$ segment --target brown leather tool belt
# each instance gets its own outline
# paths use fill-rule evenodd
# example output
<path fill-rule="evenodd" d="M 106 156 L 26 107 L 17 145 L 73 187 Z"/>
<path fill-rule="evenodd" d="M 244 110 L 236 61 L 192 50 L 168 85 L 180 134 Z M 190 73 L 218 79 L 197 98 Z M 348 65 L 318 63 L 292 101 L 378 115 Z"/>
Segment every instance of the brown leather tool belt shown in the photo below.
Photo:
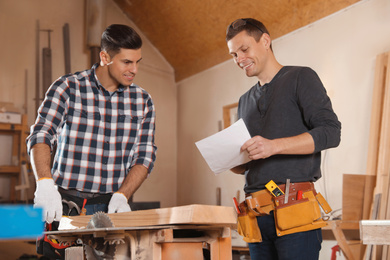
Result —
<path fill-rule="evenodd" d="M 273 214 L 275 218 L 275 227 L 277 236 L 281 236 L 294 233 L 317 229 L 324 227 L 327 223 L 322 219 L 321 207 L 325 213 L 329 213 L 332 209 L 321 194 L 316 192 L 312 182 L 301 182 L 299 183 L 290 183 L 288 195 L 284 194 L 275 197 L 266 189 L 251 193 L 246 195 L 246 200 L 239 204 L 240 211 L 238 215 L 238 233 L 244 237 L 244 241 L 250 243 L 262 241 L 261 232 L 257 224 L 256 217 Z M 284 184 L 278 186 L 285 193 L 286 193 Z"/>
<path fill-rule="evenodd" d="M 253 213 L 257 216 L 269 215 L 271 211 L 275 209 L 275 202 L 279 205 L 283 204 L 283 200 L 273 196 L 271 194 L 267 189 L 265 189 L 252 193 L 246 194 L 246 198 L 245 200 L 248 207 Z M 312 191 L 316 196 L 316 191 L 312 182 L 300 182 L 298 183 L 291 183 L 289 191 L 289 201 L 295 200 L 297 195 L 298 191 L 306 192 L 307 191 Z M 285 193 L 285 183 L 278 186 Z"/>

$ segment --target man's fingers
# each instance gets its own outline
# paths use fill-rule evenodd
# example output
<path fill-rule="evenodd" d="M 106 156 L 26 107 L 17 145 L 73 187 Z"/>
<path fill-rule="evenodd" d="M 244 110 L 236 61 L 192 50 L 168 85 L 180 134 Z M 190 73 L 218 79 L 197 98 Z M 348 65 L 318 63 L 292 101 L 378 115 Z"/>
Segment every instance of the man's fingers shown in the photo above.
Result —
<path fill-rule="evenodd" d="M 55 211 L 55 216 L 54 220 L 56 221 L 60 221 L 62 217 L 62 208 L 58 209 Z"/>
<path fill-rule="evenodd" d="M 53 222 L 55 216 L 55 212 L 53 211 L 47 211 L 45 215 L 46 215 L 46 222 L 50 224 L 51 223 Z"/>
<path fill-rule="evenodd" d="M 115 213 L 115 211 L 114 207 L 109 207 L 108 210 L 108 214 Z"/>
<path fill-rule="evenodd" d="M 241 151 L 245 151 L 246 149 L 248 152 L 248 148 L 254 144 L 255 143 L 255 139 L 253 138 L 250 139 L 243 144 L 241 148 Z"/>

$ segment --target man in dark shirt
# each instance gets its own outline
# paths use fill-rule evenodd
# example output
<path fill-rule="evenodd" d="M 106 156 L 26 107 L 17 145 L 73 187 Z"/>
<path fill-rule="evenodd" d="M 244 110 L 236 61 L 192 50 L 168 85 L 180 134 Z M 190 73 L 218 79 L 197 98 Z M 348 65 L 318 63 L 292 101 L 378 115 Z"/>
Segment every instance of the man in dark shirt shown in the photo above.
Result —
<path fill-rule="evenodd" d="M 229 51 L 237 65 L 244 70 L 248 77 L 257 77 L 260 81 L 239 99 L 238 116 L 243 119 L 252 137 L 240 149 L 247 152 L 251 161 L 246 164 L 233 168 L 232 171 L 239 174 L 245 174 L 246 182 L 244 190 L 248 196 L 254 193 L 265 189 L 265 185 L 272 180 L 278 185 L 286 183 L 287 178 L 293 183 L 314 182 L 320 178 L 321 151 L 325 149 L 339 146 L 341 125 L 332 109 L 331 102 L 317 74 L 309 67 L 283 66 L 276 60 L 272 48 L 270 35 L 262 23 L 254 19 L 237 19 L 228 27 L 226 38 Z M 277 237 L 274 216 L 271 212 L 257 217 L 257 222 L 261 232 L 262 242 L 254 243 L 248 243 L 252 259 L 295 259 L 318 259 L 322 241 L 321 230 L 317 229 Z"/>

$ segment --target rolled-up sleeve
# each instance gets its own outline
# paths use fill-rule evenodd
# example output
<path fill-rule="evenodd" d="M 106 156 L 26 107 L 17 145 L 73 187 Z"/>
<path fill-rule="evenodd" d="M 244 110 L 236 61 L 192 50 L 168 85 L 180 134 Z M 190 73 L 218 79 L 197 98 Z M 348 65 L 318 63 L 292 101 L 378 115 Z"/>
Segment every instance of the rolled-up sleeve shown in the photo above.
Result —
<path fill-rule="evenodd" d="M 148 170 L 148 174 L 152 171 L 156 157 L 157 148 L 154 141 L 155 137 L 155 108 L 151 96 L 147 95 L 148 97 L 145 102 L 144 112 L 144 116 L 141 122 L 140 127 L 138 133 L 138 141 L 134 147 L 134 152 L 131 166 L 136 165 L 136 164 L 145 166 Z"/>
<path fill-rule="evenodd" d="M 35 123 L 31 126 L 30 130 L 30 134 L 26 140 L 28 154 L 30 154 L 32 148 L 35 144 L 40 143 L 45 143 L 50 146 L 52 151 L 56 142 L 57 136 L 57 129 L 62 125 L 65 113 L 67 109 L 67 103 L 68 95 L 67 91 L 68 87 L 67 82 L 60 78 L 52 84 L 46 93 L 45 98 L 38 110 L 38 115 Z"/>

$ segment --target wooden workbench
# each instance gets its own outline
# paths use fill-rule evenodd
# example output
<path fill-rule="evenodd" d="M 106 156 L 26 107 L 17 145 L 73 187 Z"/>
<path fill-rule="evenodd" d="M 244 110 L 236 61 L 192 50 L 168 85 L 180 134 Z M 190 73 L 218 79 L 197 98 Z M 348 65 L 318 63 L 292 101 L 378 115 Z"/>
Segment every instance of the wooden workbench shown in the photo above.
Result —
<path fill-rule="evenodd" d="M 91 237 L 103 237 L 105 240 L 112 239 L 124 241 L 123 245 L 127 245 L 127 249 L 123 249 L 124 246 L 117 247 L 116 254 L 129 254 L 120 259 L 177 260 L 186 259 L 203 260 L 204 258 L 212 260 L 232 260 L 231 229 L 236 227 L 236 214 L 232 207 L 215 206 L 205 205 L 189 205 L 179 207 L 145 210 L 122 213 L 108 214 L 114 226 L 110 227 L 89 229 L 85 228 L 91 217 L 92 216 L 85 216 L 69 217 L 71 224 L 78 229 L 68 229 L 64 226 L 60 225 L 60 231 L 54 231 L 46 232 L 50 238 L 55 238 L 61 241 L 76 241 L 79 239 L 86 241 Z M 82 255 L 82 249 L 77 254 Z M 76 257 L 73 253 L 72 257 Z"/>
<path fill-rule="evenodd" d="M 360 239 L 359 228 L 359 221 L 351 221 L 335 220 L 327 221 L 327 226 L 322 228 L 323 240 L 336 240 L 338 245 L 339 245 L 345 256 L 347 260 L 361 259 L 365 247 L 362 243 Z"/>

